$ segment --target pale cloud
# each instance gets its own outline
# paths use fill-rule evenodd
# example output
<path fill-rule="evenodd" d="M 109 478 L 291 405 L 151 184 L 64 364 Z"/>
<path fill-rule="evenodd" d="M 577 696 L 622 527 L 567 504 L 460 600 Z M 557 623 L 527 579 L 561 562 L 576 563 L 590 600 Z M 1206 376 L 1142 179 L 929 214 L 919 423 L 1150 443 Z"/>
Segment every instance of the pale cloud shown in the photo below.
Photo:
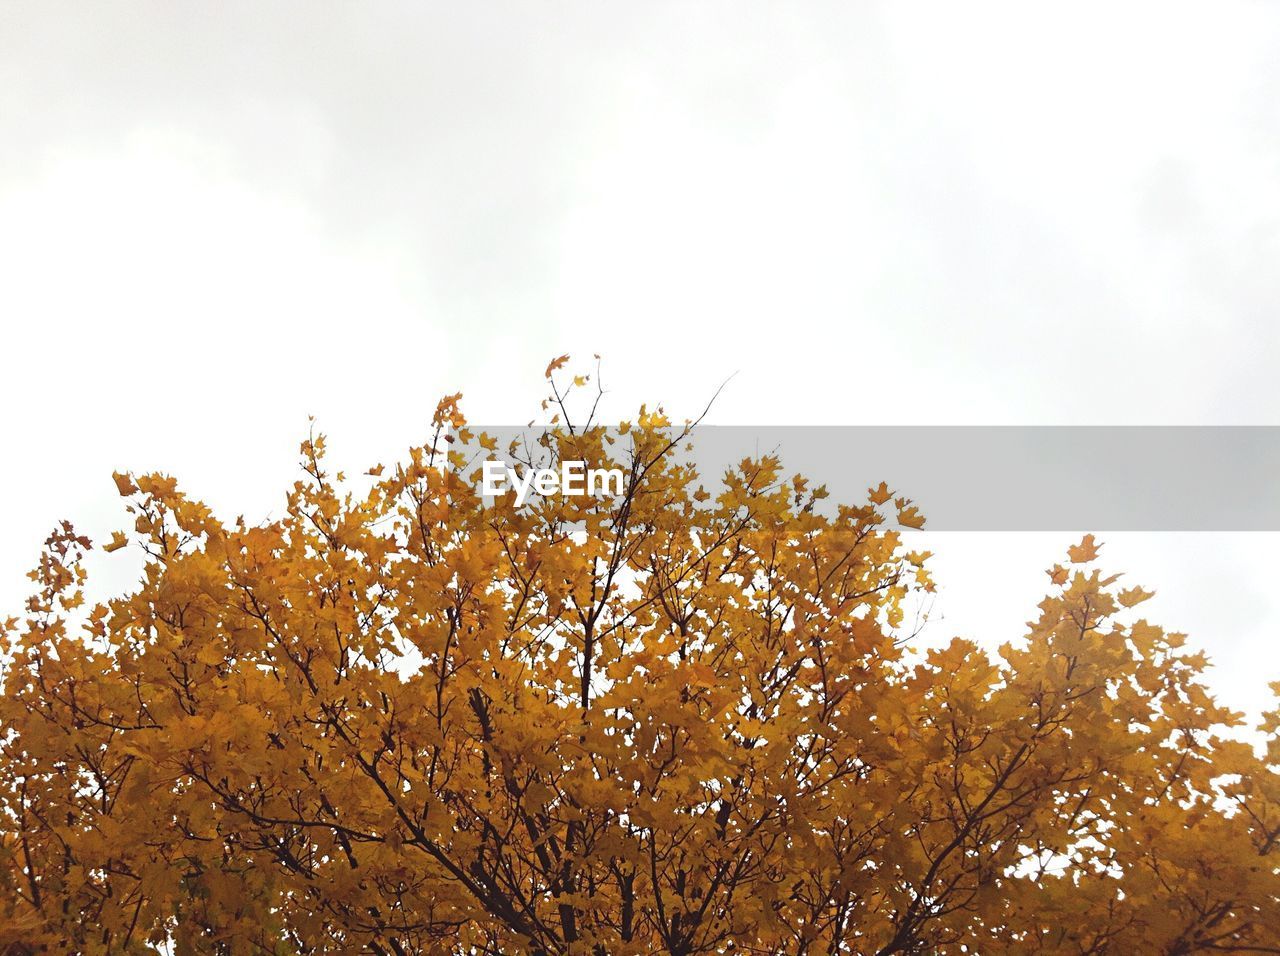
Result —
<path fill-rule="evenodd" d="M 40 539 L 55 518 L 71 516 L 100 538 L 117 525 L 111 468 L 166 468 L 227 513 L 277 509 L 308 414 L 318 415 L 344 465 L 357 469 L 419 439 L 438 394 L 463 388 L 474 419 L 509 422 L 533 414 L 547 357 L 602 352 L 617 414 L 647 398 L 692 414 L 726 375 L 739 372 L 712 414 L 718 422 L 1271 423 L 1280 398 L 1275 320 L 1280 232 L 1280 71 L 1275 64 L 1280 8 L 1265 4 L 685 4 L 65 4 L 29 2 L 0 7 L 0 319 L 5 326 L 0 426 L 7 525 L 0 551 L 0 593 L 11 606 Z M 1255 702 L 1265 676 L 1280 677 L 1272 536 L 1115 537 L 1113 561 L 1161 592 L 1159 610 L 1227 663 L 1222 682 Z M 939 557 L 949 627 L 1002 640 L 1026 617 L 1064 535 L 950 542 Z M 999 555 L 1018 567 L 998 608 L 972 597 Z"/>

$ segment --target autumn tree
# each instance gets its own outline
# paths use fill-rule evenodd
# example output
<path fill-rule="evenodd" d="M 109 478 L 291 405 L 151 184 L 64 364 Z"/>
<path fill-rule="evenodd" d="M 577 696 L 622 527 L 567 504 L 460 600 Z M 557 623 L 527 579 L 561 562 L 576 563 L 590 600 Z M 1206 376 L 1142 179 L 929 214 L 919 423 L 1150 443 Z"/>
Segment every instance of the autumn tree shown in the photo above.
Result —
<path fill-rule="evenodd" d="M 48 539 L 25 616 L 8 622 L 0 727 L 0 952 L 372 953 L 1113 953 L 1280 952 L 1275 843 L 1280 834 L 1280 719 L 1266 719 L 1267 754 L 1223 736 L 1243 719 L 1211 700 L 1201 681 L 1205 660 L 1130 609 L 1149 595 L 1097 570 L 1093 538 L 1071 549 L 1027 633 L 991 654 L 962 639 L 925 652 L 904 623 L 905 608 L 932 583 L 899 524 L 919 524 L 910 502 L 880 487 L 865 502 L 833 503 L 771 456 L 747 459 L 723 476 L 701 476 L 684 449 L 697 432 L 654 411 L 604 429 L 587 401 L 582 422 L 553 362 L 553 421 L 521 450 L 468 431 L 455 396 L 441 403 L 429 441 L 360 483 L 328 471 L 321 436 L 302 445 L 302 472 L 278 521 L 224 522 L 162 474 L 115 476 L 135 525 L 106 546 L 145 551 L 145 572 L 136 590 L 89 609 L 82 560 L 91 543 L 65 524 Z M 479 463 L 498 452 L 626 470 L 623 494 L 484 499 L 478 492 Z"/>

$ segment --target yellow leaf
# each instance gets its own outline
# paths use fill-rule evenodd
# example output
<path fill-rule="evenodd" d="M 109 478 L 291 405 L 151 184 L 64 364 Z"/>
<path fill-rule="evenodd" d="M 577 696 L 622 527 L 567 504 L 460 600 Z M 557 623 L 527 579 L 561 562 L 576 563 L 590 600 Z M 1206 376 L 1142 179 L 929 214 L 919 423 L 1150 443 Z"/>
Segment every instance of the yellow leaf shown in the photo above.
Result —
<path fill-rule="evenodd" d="M 871 501 L 877 505 L 882 505 L 892 497 L 892 492 L 888 487 L 886 483 L 882 481 L 878 487 L 874 489 L 869 489 L 869 496 Z"/>
<path fill-rule="evenodd" d="M 1145 591 L 1140 587 L 1134 587 L 1120 592 L 1118 596 L 1119 603 L 1125 607 L 1132 607 L 1149 599 L 1154 596 L 1154 592 Z"/>
<path fill-rule="evenodd" d="M 689 670 L 691 675 L 689 682 L 691 686 L 709 688 L 716 686 L 717 682 L 715 671 L 709 666 L 699 662 L 691 663 Z"/>
<path fill-rule="evenodd" d="M 923 527 L 925 523 L 925 518 L 915 506 L 908 506 L 898 512 L 897 519 L 899 523 L 907 527 L 915 529 L 919 529 Z"/>
<path fill-rule="evenodd" d="M 197 660 L 201 663 L 211 666 L 221 663 L 225 660 L 225 654 L 222 649 L 215 644 L 210 643 L 200 648 L 196 655 Z"/>
<path fill-rule="evenodd" d="M 1071 563 L 1086 563 L 1095 559 L 1098 555 L 1100 545 L 1095 542 L 1094 534 L 1086 534 L 1079 544 L 1068 548 L 1068 556 Z"/>

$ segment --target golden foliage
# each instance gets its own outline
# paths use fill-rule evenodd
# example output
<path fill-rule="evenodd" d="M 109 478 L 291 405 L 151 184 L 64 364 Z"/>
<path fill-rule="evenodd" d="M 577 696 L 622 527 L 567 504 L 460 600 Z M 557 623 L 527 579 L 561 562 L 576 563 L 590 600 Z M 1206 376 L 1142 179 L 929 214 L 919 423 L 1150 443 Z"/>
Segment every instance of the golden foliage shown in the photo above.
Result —
<path fill-rule="evenodd" d="M 356 495 L 324 470 L 323 437 L 302 445 L 303 472 L 279 521 L 224 523 L 162 475 L 114 477 L 136 520 L 130 544 L 148 555 L 138 590 L 87 612 L 80 607 L 86 540 L 64 525 L 48 540 L 25 621 L 11 621 L 0 711 L 0 952 L 138 953 L 169 940 L 180 952 L 575 953 L 1177 953 L 1264 950 L 1280 941 L 1274 844 L 1280 831 L 1279 717 L 1268 718 L 1268 756 L 1214 733 L 1240 719 L 1213 702 L 1199 683 L 1203 662 L 1157 626 L 1126 618 L 1124 608 L 1147 596 L 1091 569 L 1098 548 L 1091 536 L 1072 548 L 1026 637 L 990 655 L 965 640 L 919 655 L 901 630 L 905 601 L 930 584 L 920 554 L 908 554 L 892 519 L 916 526 L 919 513 L 883 485 L 863 504 L 813 507 L 820 497 L 769 457 L 744 461 L 710 492 L 676 449 L 689 435 L 653 411 L 618 430 L 563 425 L 545 435 L 547 453 L 628 471 L 624 496 L 481 500 L 474 471 L 495 442 L 467 432 L 454 395 L 436 411 L 437 436 Z"/>

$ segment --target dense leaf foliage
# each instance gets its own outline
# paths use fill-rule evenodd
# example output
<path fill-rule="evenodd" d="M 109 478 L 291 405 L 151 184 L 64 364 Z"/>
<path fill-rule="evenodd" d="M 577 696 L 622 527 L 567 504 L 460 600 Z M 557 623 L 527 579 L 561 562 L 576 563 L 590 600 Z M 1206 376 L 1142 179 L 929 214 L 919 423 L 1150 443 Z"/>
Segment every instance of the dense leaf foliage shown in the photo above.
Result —
<path fill-rule="evenodd" d="M 544 434 L 539 453 L 627 469 L 624 495 L 482 500 L 473 471 L 493 441 L 467 432 L 455 399 L 440 406 L 434 439 L 360 487 L 326 471 L 322 437 L 303 444 L 303 474 L 278 521 L 224 523 L 162 475 L 116 477 L 137 524 L 106 547 L 146 549 L 146 571 L 136 591 L 91 609 L 82 605 L 84 540 L 66 525 L 49 539 L 27 616 L 10 622 L 0 718 L 0 952 L 134 953 L 165 945 L 182 952 L 575 953 L 1105 953 L 1280 952 L 1275 843 L 1280 830 L 1277 719 L 1267 722 L 1268 757 L 1214 729 L 1240 722 L 1202 689 L 1203 659 L 1128 609 L 1150 595 L 1098 572 L 1093 538 L 1073 548 L 1025 636 L 990 654 L 966 640 L 918 653 L 903 614 L 930 579 L 895 525 L 920 523 L 909 502 L 877 488 L 866 502 L 833 505 L 770 457 L 748 460 L 709 487 L 679 451 L 691 434 L 650 411 L 618 429 L 559 421 Z"/>

